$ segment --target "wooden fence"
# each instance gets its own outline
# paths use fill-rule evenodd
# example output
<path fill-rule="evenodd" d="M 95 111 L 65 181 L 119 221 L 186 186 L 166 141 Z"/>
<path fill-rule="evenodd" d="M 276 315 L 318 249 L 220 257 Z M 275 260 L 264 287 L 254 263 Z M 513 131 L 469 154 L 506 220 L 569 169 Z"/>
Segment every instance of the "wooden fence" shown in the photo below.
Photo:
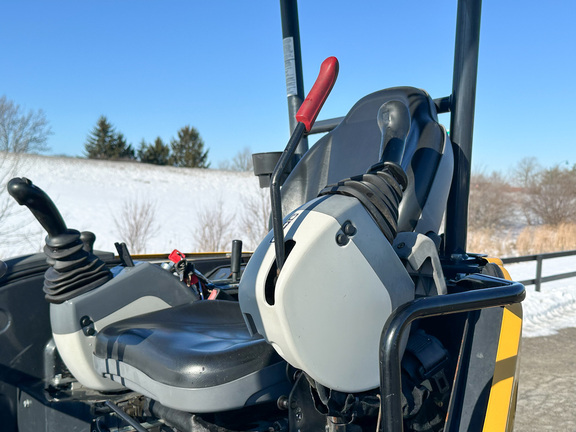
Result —
<path fill-rule="evenodd" d="M 516 257 L 504 258 L 502 260 L 504 264 L 511 264 L 532 261 L 536 261 L 536 274 L 534 279 L 526 279 L 528 280 L 518 281 L 524 285 L 535 285 L 536 291 L 540 291 L 541 285 L 543 283 L 567 278 L 576 277 L 576 271 L 567 272 L 559 274 L 547 276 L 542 276 L 543 261 L 549 259 L 558 258 L 576 255 L 576 250 L 569 250 L 560 252 L 546 253 Z"/>

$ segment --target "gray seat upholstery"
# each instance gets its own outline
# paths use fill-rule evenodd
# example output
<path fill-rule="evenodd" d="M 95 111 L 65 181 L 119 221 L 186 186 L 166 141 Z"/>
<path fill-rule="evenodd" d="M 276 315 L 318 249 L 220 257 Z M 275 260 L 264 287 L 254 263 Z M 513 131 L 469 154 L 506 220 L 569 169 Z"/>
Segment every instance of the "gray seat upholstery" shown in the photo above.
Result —
<path fill-rule="evenodd" d="M 260 337 L 252 337 L 246 327 L 237 302 L 216 300 L 194 302 L 123 320 L 108 326 L 98 333 L 95 344 L 94 361 L 96 368 L 104 376 L 151 397 L 169 407 L 185 411 L 208 412 L 238 408 L 256 403 L 275 399 L 289 390 L 289 384 L 286 377 L 286 365 L 270 345 Z"/>
<path fill-rule="evenodd" d="M 398 232 L 407 231 L 414 231 L 425 234 L 431 231 L 438 232 L 441 223 L 453 170 L 453 158 L 451 145 L 445 130 L 438 122 L 434 103 L 427 93 L 422 90 L 410 87 L 397 87 L 379 91 L 366 96 L 356 103 L 336 129 L 319 140 L 304 156 L 289 176 L 282 189 L 283 215 L 287 214 L 301 205 L 316 197 L 326 185 L 335 183 L 342 179 L 365 173 L 371 166 L 379 160 L 381 133 L 377 123 L 377 114 L 380 107 L 387 101 L 395 99 L 405 102 L 409 108 L 411 116 L 411 127 L 401 165 L 408 175 L 408 186 L 403 196 L 399 211 Z"/>

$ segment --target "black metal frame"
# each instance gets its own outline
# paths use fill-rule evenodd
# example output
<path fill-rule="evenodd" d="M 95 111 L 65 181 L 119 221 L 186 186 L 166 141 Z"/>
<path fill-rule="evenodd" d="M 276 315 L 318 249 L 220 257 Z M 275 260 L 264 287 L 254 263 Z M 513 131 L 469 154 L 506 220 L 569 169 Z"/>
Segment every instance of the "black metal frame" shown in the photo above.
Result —
<path fill-rule="evenodd" d="M 381 422 L 379 430 L 383 432 L 403 432 L 403 420 L 401 400 L 401 341 L 405 332 L 414 320 L 442 315 L 452 314 L 508 305 L 521 302 L 525 296 L 525 287 L 519 283 L 510 282 L 505 285 L 440 296 L 421 298 L 401 306 L 393 312 L 386 322 L 382 333 L 380 347 L 380 360 Z"/>
<path fill-rule="evenodd" d="M 301 142 L 305 129 L 304 123 L 298 122 L 293 133 L 272 174 L 270 185 L 271 201 L 272 205 L 271 214 L 274 236 L 277 272 L 281 270 L 285 261 L 285 252 L 281 195 L 280 187 L 281 187 L 282 176 Z"/>
<path fill-rule="evenodd" d="M 470 182 L 472 146 L 479 47 L 481 11 L 482 0 L 458 0 L 452 92 L 450 96 L 434 99 L 440 113 L 451 112 L 450 135 L 455 156 L 454 171 L 446 214 L 445 239 L 442 255 L 448 260 L 459 261 L 466 250 L 468 218 L 468 201 Z M 297 4 L 297 0 L 280 0 L 282 20 L 283 38 L 294 37 L 295 63 L 298 96 L 288 96 L 290 129 L 295 127 L 295 115 L 304 97 L 302 71 Z M 330 131 L 340 123 L 342 117 L 317 122 L 310 133 L 320 133 Z M 298 147 L 296 153 L 301 153 L 309 147 L 307 143 Z"/>
<path fill-rule="evenodd" d="M 289 117 L 290 134 L 292 134 L 297 126 L 297 122 L 295 117 L 297 112 L 305 98 L 303 77 L 302 62 L 299 28 L 297 0 L 280 0 L 282 28 L 282 37 L 285 44 L 291 37 L 293 44 L 293 60 L 285 50 L 284 57 L 287 85 L 287 94 Z M 302 138 L 295 151 L 295 155 L 303 155 L 308 149 L 308 142 L 306 138 Z M 292 94 L 288 93 L 289 87 L 293 87 L 288 83 L 289 76 L 293 73 L 295 80 L 296 94 Z"/>
<path fill-rule="evenodd" d="M 576 250 L 570 250 L 568 251 L 564 251 L 538 254 L 522 256 L 518 257 L 502 258 L 503 264 L 508 264 L 533 261 L 536 261 L 535 277 L 530 279 L 520 281 L 518 282 L 524 285 L 535 285 L 535 290 L 540 293 L 542 283 L 554 281 L 569 278 L 576 277 L 576 271 L 567 272 L 546 276 L 542 276 L 543 261 L 547 259 L 551 259 L 570 256 L 576 256 Z"/>
<path fill-rule="evenodd" d="M 451 112 L 450 135 L 454 153 L 454 172 L 446 212 L 445 238 L 442 251 L 443 262 L 449 266 L 462 265 L 467 268 L 466 249 L 468 222 L 468 201 L 469 197 L 474 120 L 482 0 L 458 0 L 452 94 L 434 100 L 439 113 Z M 398 308 L 389 318 L 382 332 L 380 351 L 381 401 L 381 420 L 379 431 L 398 432 L 403 431 L 403 419 L 401 407 L 401 378 L 400 363 L 401 357 L 400 342 L 405 331 L 414 320 L 428 317 L 474 311 L 492 307 L 500 307 L 520 302 L 525 298 L 525 290 L 523 284 L 502 281 L 502 286 L 486 288 L 434 297 L 419 299 Z M 280 0 L 282 13 L 283 37 L 290 36 L 284 30 L 290 21 L 293 34 L 297 34 L 298 48 L 297 61 L 301 61 L 299 39 L 297 14 L 297 0 Z M 341 122 L 341 117 L 317 122 L 311 133 L 329 132 Z M 291 130 L 295 121 L 295 114 L 302 100 L 302 95 L 299 100 L 289 97 L 289 111 Z M 298 82 L 298 88 L 303 88 L 303 82 Z M 301 71 L 301 64 L 297 64 L 296 69 Z"/>
<path fill-rule="evenodd" d="M 477 74 L 479 47 L 481 11 L 481 0 L 458 0 L 452 94 L 450 98 L 450 110 L 451 114 L 450 131 L 450 137 L 454 152 L 454 172 L 447 207 L 446 216 L 444 256 L 448 258 L 465 253 L 466 249 L 468 221 L 468 206 L 471 166 Z"/>

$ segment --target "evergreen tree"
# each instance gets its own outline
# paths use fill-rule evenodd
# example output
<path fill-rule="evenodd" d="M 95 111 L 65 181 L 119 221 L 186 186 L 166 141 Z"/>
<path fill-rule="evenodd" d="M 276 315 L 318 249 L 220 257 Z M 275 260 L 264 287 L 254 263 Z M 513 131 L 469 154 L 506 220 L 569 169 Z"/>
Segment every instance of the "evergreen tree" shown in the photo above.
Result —
<path fill-rule="evenodd" d="M 143 159 L 145 159 L 147 150 L 149 146 L 149 144 L 144 140 L 146 139 L 142 138 L 139 148 L 137 152 L 137 159 L 142 162 L 147 162 Z"/>
<path fill-rule="evenodd" d="M 107 149 L 115 134 L 114 128 L 108 121 L 105 116 L 101 116 L 98 120 L 96 125 L 90 134 L 85 145 L 85 152 L 87 157 L 93 159 L 107 159 Z"/>
<path fill-rule="evenodd" d="M 138 157 L 141 162 L 159 165 L 168 165 L 170 162 L 170 149 L 168 145 L 164 144 L 161 138 L 157 137 L 153 145 L 148 144 L 142 139 L 138 153 Z"/>
<path fill-rule="evenodd" d="M 126 140 L 122 133 L 117 133 L 112 125 L 105 116 L 101 116 L 98 120 L 96 125 L 90 134 L 85 144 L 85 153 L 88 158 L 93 159 L 135 159 L 135 152 L 131 145 L 128 145 Z"/>
<path fill-rule="evenodd" d="M 172 139 L 171 142 L 172 155 L 170 159 L 172 165 L 178 167 L 185 167 L 208 168 L 210 165 L 207 160 L 208 150 L 204 151 L 204 143 L 200 136 L 199 132 L 193 127 L 187 125 L 179 130 L 177 139 Z"/>
<path fill-rule="evenodd" d="M 123 134 L 118 132 L 115 136 L 111 144 L 110 151 L 110 155 L 109 159 L 126 159 L 133 160 L 136 158 L 134 149 L 133 149 L 132 145 L 128 144 Z"/>

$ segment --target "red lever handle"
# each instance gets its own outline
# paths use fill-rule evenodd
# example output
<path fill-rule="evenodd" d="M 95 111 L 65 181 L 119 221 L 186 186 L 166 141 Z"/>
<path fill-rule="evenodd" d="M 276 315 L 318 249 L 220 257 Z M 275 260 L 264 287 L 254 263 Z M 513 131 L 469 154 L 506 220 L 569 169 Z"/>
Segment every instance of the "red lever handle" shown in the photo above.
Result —
<path fill-rule="evenodd" d="M 171 254 L 170 254 L 168 258 L 173 262 L 176 264 L 182 260 L 185 259 L 185 255 L 176 249 L 175 248 Z"/>
<path fill-rule="evenodd" d="M 304 123 L 307 133 L 311 129 L 322 107 L 334 85 L 339 71 L 339 64 L 336 57 L 329 57 L 322 63 L 318 77 L 309 93 L 296 114 L 296 121 Z"/>

